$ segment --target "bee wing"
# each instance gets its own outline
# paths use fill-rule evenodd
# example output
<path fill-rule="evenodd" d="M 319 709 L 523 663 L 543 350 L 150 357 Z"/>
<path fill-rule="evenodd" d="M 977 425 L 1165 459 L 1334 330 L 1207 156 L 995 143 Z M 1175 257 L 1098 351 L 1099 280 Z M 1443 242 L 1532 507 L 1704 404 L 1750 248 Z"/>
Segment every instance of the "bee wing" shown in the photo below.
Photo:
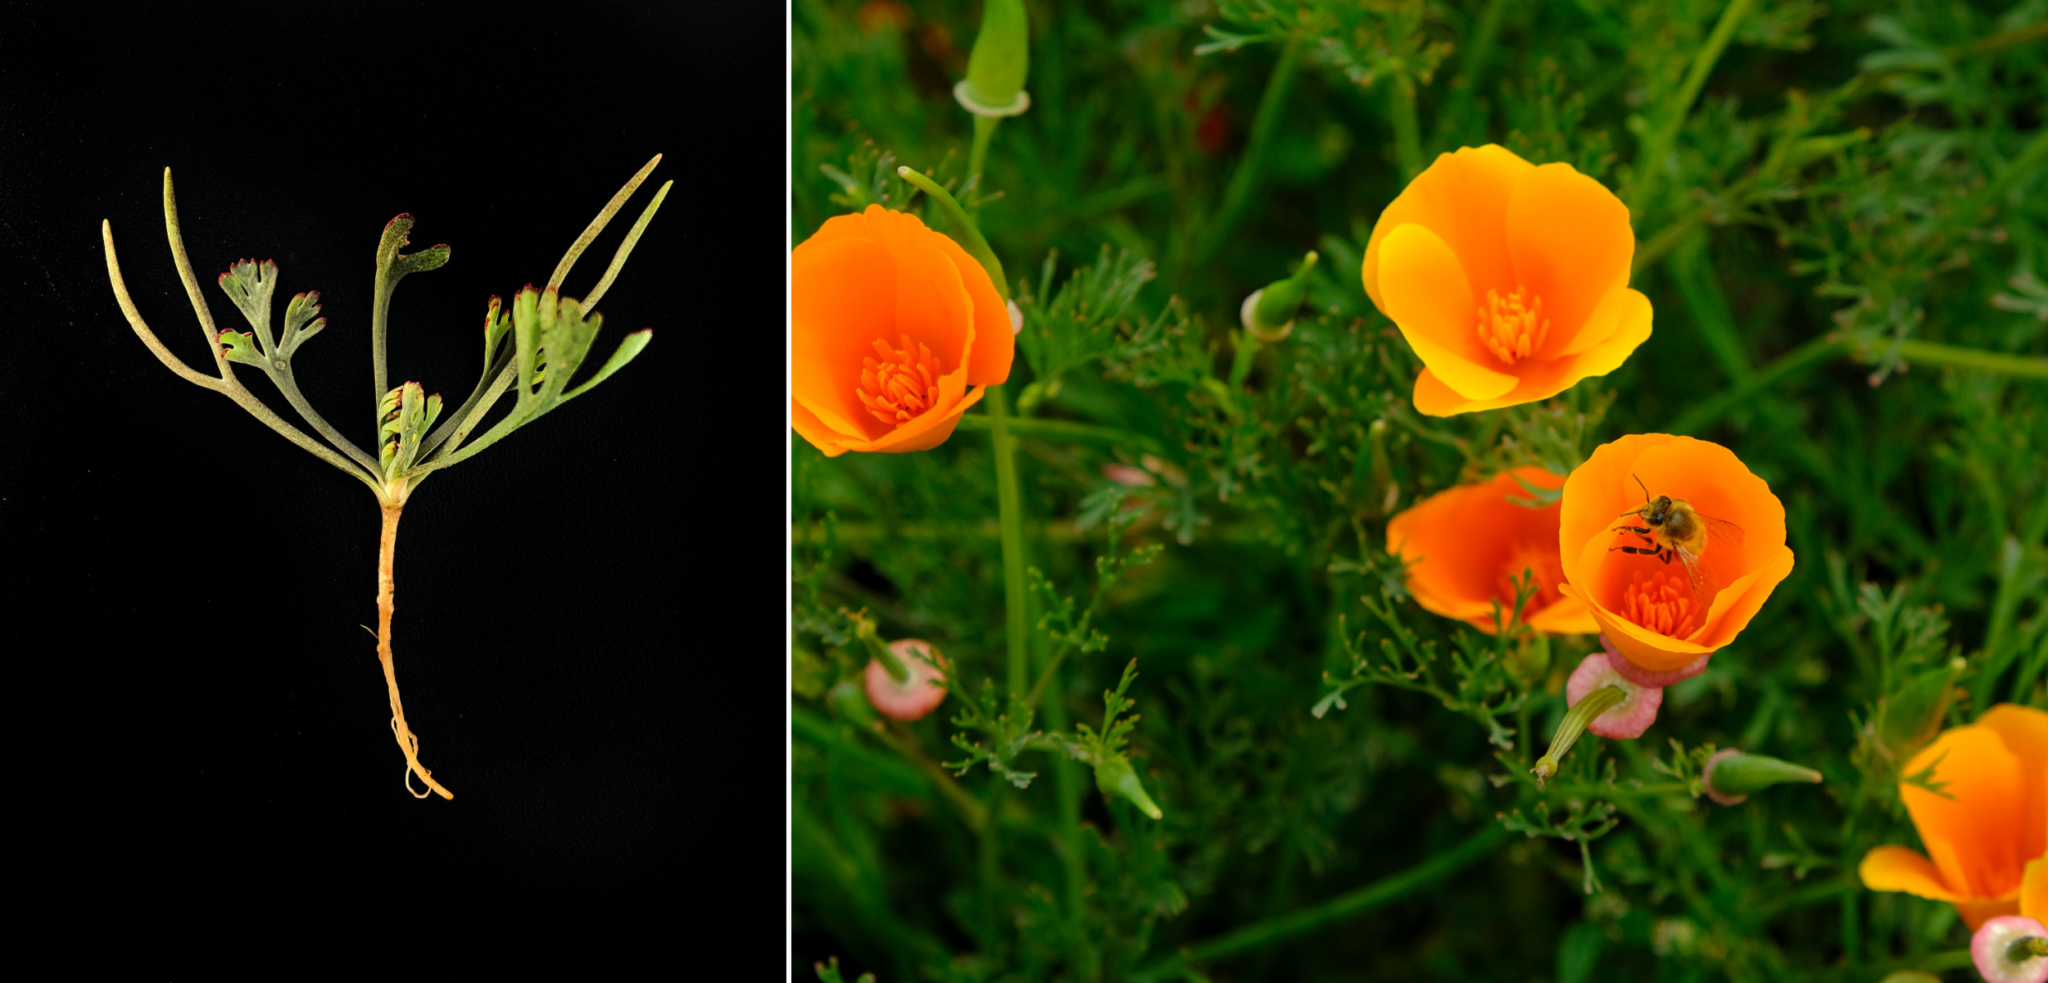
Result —
<path fill-rule="evenodd" d="M 1704 595 L 1703 589 L 1708 580 L 1708 572 L 1701 568 L 1699 555 L 1686 548 L 1673 545 L 1671 550 L 1681 561 L 1685 568 L 1695 593 L 1696 598 Z"/>
<path fill-rule="evenodd" d="M 1705 525 L 1709 538 L 1713 543 L 1739 549 L 1744 542 L 1745 536 L 1740 526 L 1726 520 L 1719 519 L 1699 513 L 1695 509 L 1695 513 Z"/>

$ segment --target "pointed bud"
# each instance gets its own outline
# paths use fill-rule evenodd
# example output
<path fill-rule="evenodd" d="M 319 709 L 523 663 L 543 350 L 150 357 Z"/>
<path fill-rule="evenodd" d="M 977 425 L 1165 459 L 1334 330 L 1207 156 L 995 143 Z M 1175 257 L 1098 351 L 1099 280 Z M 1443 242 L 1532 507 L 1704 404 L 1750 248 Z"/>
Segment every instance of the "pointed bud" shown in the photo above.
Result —
<path fill-rule="evenodd" d="M 1885 697 L 1880 706 L 1875 727 L 1877 746 L 1894 760 L 1904 760 L 1935 737 L 1941 729 L 1955 692 L 1954 681 L 1967 663 L 1958 656 L 1946 665 L 1921 674 L 1907 681 L 1898 689 Z"/>
<path fill-rule="evenodd" d="M 841 681 L 830 688 L 826 695 L 826 702 L 837 717 L 861 728 L 870 728 L 878 725 L 879 721 L 861 683 L 850 679 Z"/>
<path fill-rule="evenodd" d="M 1615 671 L 1604 654 L 1593 653 L 1586 656 L 1567 681 L 1566 692 L 1569 709 L 1553 737 L 1549 750 L 1531 769 L 1539 784 L 1556 774 L 1575 742 L 1586 731 L 1611 739 L 1637 738 L 1653 723 L 1662 700 L 1662 687 L 1640 687 Z"/>
<path fill-rule="evenodd" d="M 975 115 L 996 117 L 1020 114 L 1029 108 L 1029 96 L 1023 90 L 1028 70 L 1028 22 L 1023 0 L 985 0 L 981 28 L 970 53 L 966 78 L 955 87 L 956 100 Z"/>
<path fill-rule="evenodd" d="M 1987 983 L 2043 983 L 2048 980 L 2048 929 L 2037 919 L 2019 915 L 2007 915 L 1987 919 L 1972 937 L 1970 952 L 1977 969 Z"/>
<path fill-rule="evenodd" d="M 1551 646 L 1546 632 L 1528 630 L 1521 633 L 1503 659 L 1505 670 L 1524 688 L 1534 688 L 1547 675 L 1552 659 Z"/>
<path fill-rule="evenodd" d="M 1261 342 L 1271 344 L 1283 340 L 1291 333 L 1295 313 L 1306 298 L 1308 278 L 1318 259 L 1318 254 L 1310 250 L 1298 270 L 1289 278 L 1272 283 L 1248 296 L 1241 306 L 1240 317 L 1245 329 Z"/>
<path fill-rule="evenodd" d="M 1747 754 L 1732 748 L 1719 751 L 1709 758 L 1703 773 L 1703 788 L 1712 800 L 1724 806 L 1733 806 L 1745 801 L 1750 794 L 1772 785 L 1789 782 L 1821 783 L 1822 779 L 1820 772 L 1771 757 Z"/>
<path fill-rule="evenodd" d="M 1155 820 L 1162 818 L 1163 813 L 1146 792 L 1127 758 L 1120 754 L 1105 761 L 1096 767 L 1095 774 L 1098 787 L 1106 796 L 1119 796 L 1127 799 L 1146 815 Z"/>

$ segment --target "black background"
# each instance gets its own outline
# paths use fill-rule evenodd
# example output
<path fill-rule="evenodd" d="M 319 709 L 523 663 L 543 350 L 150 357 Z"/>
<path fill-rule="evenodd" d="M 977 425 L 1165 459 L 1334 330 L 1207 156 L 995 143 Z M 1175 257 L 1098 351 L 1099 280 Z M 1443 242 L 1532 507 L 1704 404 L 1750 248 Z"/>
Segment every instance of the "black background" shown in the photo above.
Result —
<path fill-rule="evenodd" d="M 0 281 L 8 314 L 0 363 L 0 522 L 8 568 L 5 608 L 17 817 L 28 817 L 22 888 L 136 902 L 158 917 L 345 919 L 383 962 L 462 915 L 506 908 L 552 921 L 525 944 L 594 942 L 555 915 L 630 909 L 689 937 L 712 931 L 780 963 L 784 789 L 782 584 L 784 410 L 781 400 L 786 13 L 769 3 L 432 6 L 361 2 L 278 5 L 7 4 L 0 8 Z M 422 759 L 455 800 L 407 796 L 373 637 L 379 511 L 369 490 L 277 436 L 227 399 L 174 377 L 144 348 L 117 309 L 105 272 L 99 222 L 109 219 L 125 279 L 145 321 L 188 366 L 215 371 L 165 243 L 161 170 L 174 168 L 184 239 L 217 324 L 247 327 L 213 281 L 237 257 L 278 260 L 276 318 L 293 292 L 320 289 L 329 326 L 294 358 L 309 401 L 361 447 L 375 440 L 367 323 L 375 246 L 389 218 L 414 214 L 411 249 L 450 243 L 449 265 L 405 279 L 391 305 L 390 381 L 416 380 L 458 405 L 478 378 L 486 298 L 545 281 L 564 249 L 627 178 L 657 151 L 665 159 L 567 280 L 565 295 L 587 294 L 655 187 L 677 183 L 601 308 L 606 317 L 586 374 L 630 331 L 652 326 L 653 344 L 602 387 L 426 483 L 406 506 L 398 540 L 394 640 L 398 680 Z M 299 422 L 261 373 L 242 367 L 237 377 L 284 418 Z M 586 969 L 648 937 L 617 922 Z M 717 906 L 679 928 L 670 905 Z M 227 935 L 187 939 L 201 953 Z"/>

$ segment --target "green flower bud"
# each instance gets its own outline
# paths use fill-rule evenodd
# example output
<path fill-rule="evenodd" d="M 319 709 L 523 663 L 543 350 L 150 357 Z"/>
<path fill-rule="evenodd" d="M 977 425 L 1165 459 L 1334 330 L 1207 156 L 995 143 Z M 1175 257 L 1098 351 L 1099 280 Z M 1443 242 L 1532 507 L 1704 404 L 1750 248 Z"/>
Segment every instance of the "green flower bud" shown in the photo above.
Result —
<path fill-rule="evenodd" d="M 841 680 L 826 693 L 826 702 L 838 718 L 861 728 L 873 728 L 878 722 L 878 716 L 869 701 L 861 681 L 857 679 Z"/>
<path fill-rule="evenodd" d="M 1523 688 L 1533 688 L 1539 684 L 1548 672 L 1552 659 L 1551 647 L 1547 634 L 1539 631 L 1528 630 L 1523 632 L 1504 656 L 1503 662 L 1506 670 Z"/>
<path fill-rule="evenodd" d="M 1894 760 L 1903 760 L 1933 739 L 1940 731 L 1955 692 L 1954 681 L 1966 665 L 1962 658 L 1954 658 L 1945 666 L 1926 672 L 1909 680 L 1881 701 L 1875 725 L 1876 746 Z"/>
<path fill-rule="evenodd" d="M 1132 802 L 1146 815 L 1155 820 L 1162 817 L 1163 813 L 1146 792 L 1127 758 L 1120 754 L 1106 760 L 1095 768 L 1095 775 L 1098 787 L 1105 795 L 1121 796 Z"/>
<path fill-rule="evenodd" d="M 1721 805 L 1732 806 L 1745 801 L 1749 794 L 1772 785 L 1789 782 L 1821 783 L 1822 775 L 1817 771 L 1772 757 L 1747 754 L 1735 749 L 1725 749 L 1715 753 L 1708 761 L 1703 774 L 1703 785 L 1708 796 Z"/>
<path fill-rule="evenodd" d="M 1290 277 L 1270 284 L 1248 297 L 1241 308 L 1240 315 L 1245 328 L 1258 340 L 1269 344 L 1284 340 L 1291 332 L 1295 313 L 1306 298 L 1308 278 L 1318 259 L 1318 254 L 1311 250 L 1306 255 L 1300 268 Z"/>
<path fill-rule="evenodd" d="M 981 28 L 969 57 L 967 76 L 955 89 L 955 97 L 968 110 L 978 115 L 996 117 L 1020 114 L 1029 107 L 1028 94 L 1023 91 L 1028 69 L 1028 22 L 1023 0 L 986 0 Z"/>

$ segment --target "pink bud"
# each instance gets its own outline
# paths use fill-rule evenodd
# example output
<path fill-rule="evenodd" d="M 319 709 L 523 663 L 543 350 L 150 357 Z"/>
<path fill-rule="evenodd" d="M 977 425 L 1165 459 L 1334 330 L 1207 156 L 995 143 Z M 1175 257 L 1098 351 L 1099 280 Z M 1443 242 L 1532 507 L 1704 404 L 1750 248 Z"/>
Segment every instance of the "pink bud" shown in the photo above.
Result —
<path fill-rule="evenodd" d="M 899 639 L 889 643 L 889 648 L 908 671 L 908 679 L 901 683 L 895 681 L 880 660 L 872 658 L 865 668 L 864 685 L 869 701 L 880 714 L 894 719 L 910 721 L 922 718 L 939 706 L 946 696 L 945 659 L 937 648 L 920 639 Z"/>
<path fill-rule="evenodd" d="M 1151 474 L 1141 468 L 1119 463 L 1103 465 L 1102 472 L 1105 477 L 1116 483 L 1130 487 L 1155 486 L 1156 481 Z"/>
<path fill-rule="evenodd" d="M 2048 956 L 2036 955 L 2016 960 L 2014 948 L 2014 943 L 2030 938 L 2048 937 L 2048 929 L 2038 919 L 2017 915 L 2006 915 L 1985 920 L 1973 937 L 1969 950 L 1976 967 L 1987 983 L 2048 983 Z"/>
<path fill-rule="evenodd" d="M 1713 653 L 1709 653 L 1678 669 L 1659 671 L 1645 669 L 1618 652 L 1603 632 L 1599 637 L 1610 664 L 1615 671 L 1638 686 L 1660 688 L 1698 675 L 1704 672 Z"/>
<path fill-rule="evenodd" d="M 1615 684 L 1626 694 L 1622 702 L 1588 723 L 1587 730 L 1599 736 L 1614 739 L 1638 738 L 1653 723 L 1662 700 L 1662 687 L 1639 685 L 1617 671 L 1608 656 L 1600 653 L 1593 653 L 1586 656 L 1569 678 L 1566 687 L 1568 705 L 1575 704 L 1602 686 Z"/>

